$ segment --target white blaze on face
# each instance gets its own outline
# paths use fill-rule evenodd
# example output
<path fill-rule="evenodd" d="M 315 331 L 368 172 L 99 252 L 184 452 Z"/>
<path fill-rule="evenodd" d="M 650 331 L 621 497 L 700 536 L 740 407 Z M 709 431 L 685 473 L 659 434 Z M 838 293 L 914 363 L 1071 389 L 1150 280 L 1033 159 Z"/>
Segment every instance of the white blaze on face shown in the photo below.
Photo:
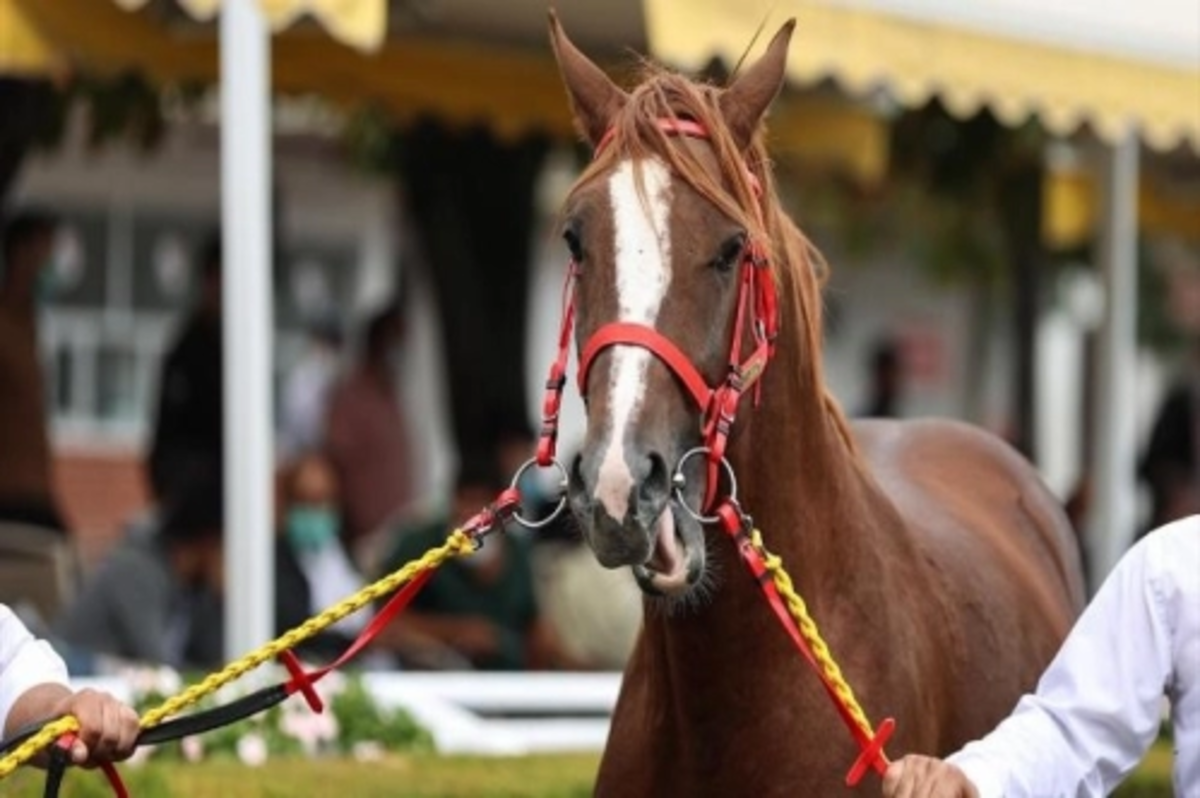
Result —
<path fill-rule="evenodd" d="M 657 158 L 639 162 L 645 199 L 638 194 L 634 163 L 631 159 L 620 164 L 609 179 L 609 193 L 615 232 L 614 257 L 618 321 L 654 326 L 670 281 L 670 241 L 668 222 L 671 195 L 669 171 Z M 645 390 L 645 376 L 651 355 L 643 348 L 615 344 L 611 350 L 607 403 L 609 439 L 600 465 L 595 497 L 618 522 L 625 518 L 634 481 L 625 454 L 626 431 L 634 420 Z"/>

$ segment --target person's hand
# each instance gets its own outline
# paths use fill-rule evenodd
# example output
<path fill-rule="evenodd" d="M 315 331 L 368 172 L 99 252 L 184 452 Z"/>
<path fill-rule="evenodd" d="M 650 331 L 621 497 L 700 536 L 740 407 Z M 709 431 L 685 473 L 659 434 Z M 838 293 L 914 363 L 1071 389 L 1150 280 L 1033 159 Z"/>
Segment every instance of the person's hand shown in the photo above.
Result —
<path fill-rule="evenodd" d="M 889 764 L 883 783 L 883 798 L 979 798 L 976 788 L 957 767 L 940 759 L 916 755 L 910 755 Z"/>
<path fill-rule="evenodd" d="M 132 708 L 108 694 L 89 689 L 85 689 L 64 697 L 55 704 L 49 714 L 53 717 L 71 715 L 78 719 L 80 726 L 69 752 L 72 763 L 87 767 L 126 759 L 133 754 L 140 728 L 138 715 Z"/>

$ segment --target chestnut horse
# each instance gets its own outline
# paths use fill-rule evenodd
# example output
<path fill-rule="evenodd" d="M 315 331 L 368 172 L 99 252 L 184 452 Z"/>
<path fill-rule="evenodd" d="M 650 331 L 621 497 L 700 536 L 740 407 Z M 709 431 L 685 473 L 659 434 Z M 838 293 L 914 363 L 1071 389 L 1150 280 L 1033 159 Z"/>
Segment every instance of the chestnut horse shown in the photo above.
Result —
<path fill-rule="evenodd" d="M 726 379 L 738 319 L 740 271 L 755 267 L 745 252 L 760 241 L 777 288 L 779 332 L 757 404 L 748 390 L 728 444 L 728 460 L 741 485 L 741 502 L 790 573 L 870 719 L 898 721 L 888 754 L 946 754 L 992 729 L 1034 685 L 1085 602 L 1078 553 L 1067 518 L 1031 466 L 1003 442 L 967 425 L 944 421 L 848 422 L 822 381 L 821 265 L 815 251 L 779 205 L 763 140 L 763 117 L 781 88 L 793 22 L 783 26 L 761 59 L 722 90 L 653 67 L 631 93 L 619 88 L 568 40 L 552 14 L 551 39 L 577 124 L 598 155 L 570 192 L 563 211 L 564 236 L 578 272 L 576 346 L 585 351 L 595 332 L 616 322 L 670 342 L 711 387 Z M 580 386 L 587 405 L 587 433 L 581 453 L 570 466 L 570 506 L 601 565 L 630 566 L 647 596 L 644 625 L 625 674 L 596 786 L 603 796 L 830 796 L 848 793 L 843 779 L 858 751 L 816 678 L 783 633 L 729 541 L 686 511 L 704 504 L 708 478 L 698 466 L 677 494 L 673 477 L 686 453 L 704 441 L 691 388 L 661 349 L 626 339 L 585 353 Z M 869 776 L 858 793 L 878 796 L 881 780 Z M 744 329 L 742 356 L 762 337 Z"/>

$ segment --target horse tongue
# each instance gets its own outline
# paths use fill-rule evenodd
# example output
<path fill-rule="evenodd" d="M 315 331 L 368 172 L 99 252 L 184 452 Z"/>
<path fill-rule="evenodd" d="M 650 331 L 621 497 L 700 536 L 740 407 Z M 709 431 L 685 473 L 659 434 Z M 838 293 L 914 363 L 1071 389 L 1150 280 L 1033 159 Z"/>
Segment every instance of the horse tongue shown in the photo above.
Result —
<path fill-rule="evenodd" d="M 664 576 L 675 576 L 684 569 L 684 560 L 682 550 L 676 534 L 674 516 L 669 507 L 661 515 L 656 527 L 655 543 L 652 554 L 647 565 L 656 572 Z"/>

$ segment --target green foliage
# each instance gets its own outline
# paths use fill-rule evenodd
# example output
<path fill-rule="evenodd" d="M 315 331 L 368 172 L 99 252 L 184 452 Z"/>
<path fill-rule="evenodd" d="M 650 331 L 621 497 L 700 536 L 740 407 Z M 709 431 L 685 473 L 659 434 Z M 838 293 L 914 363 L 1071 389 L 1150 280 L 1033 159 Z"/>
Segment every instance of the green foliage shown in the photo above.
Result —
<path fill-rule="evenodd" d="M 194 761 L 231 759 L 251 763 L 281 758 L 295 759 L 301 755 L 353 755 L 363 746 L 381 753 L 424 752 L 433 751 L 433 737 L 401 709 L 384 709 L 378 705 L 357 675 L 332 674 L 317 684 L 317 691 L 327 707 L 322 715 L 312 713 L 300 696 L 294 696 L 264 713 L 210 731 L 201 736 L 172 742 L 142 752 L 155 760 Z M 135 687 L 134 705 L 140 714 L 159 705 L 170 695 L 178 693 L 184 686 L 178 676 L 166 669 L 150 669 L 131 676 L 130 681 Z M 234 683 L 201 700 L 190 712 L 202 711 L 240 698 L 248 693 L 252 686 Z M 278 670 L 267 678 L 276 681 L 286 678 L 286 674 Z"/>
<path fill-rule="evenodd" d="M 433 751 L 433 737 L 404 711 L 382 709 L 369 694 L 360 680 L 352 679 L 332 700 L 330 709 L 338 720 L 341 731 L 339 740 L 344 751 L 348 752 L 355 743 L 368 741 L 380 744 L 388 751 Z"/>
<path fill-rule="evenodd" d="M 361 172 L 371 175 L 392 173 L 397 167 L 398 160 L 396 151 L 397 141 L 395 125 L 385 109 L 375 105 L 367 105 L 356 109 L 348 115 L 341 132 L 341 145 L 349 163 Z"/>
<path fill-rule="evenodd" d="M 1011 168 L 1040 157 L 1047 137 L 1033 120 L 1017 128 L 1004 127 L 986 108 L 967 120 L 957 120 L 935 99 L 922 108 L 906 112 L 893 124 L 890 147 L 894 176 L 915 180 L 933 194 L 946 198 L 975 202 L 994 194 L 996 185 Z"/>
<path fill-rule="evenodd" d="M 890 145 L 892 170 L 889 192 L 881 201 L 898 217 L 893 224 L 905 230 L 915 249 L 916 259 L 926 266 L 933 281 L 945 285 L 980 282 L 1001 285 L 1010 273 L 1008 254 L 1011 243 L 1006 238 L 1004 218 L 1015 210 L 1011 203 L 1027 199 L 1013 196 L 1007 183 L 1019 171 L 1039 162 L 1047 136 L 1034 121 L 1014 129 L 1003 126 L 986 109 L 967 120 L 955 120 L 936 100 L 922 108 L 904 113 L 893 125 Z"/>
<path fill-rule="evenodd" d="M 143 151 L 151 151 L 161 143 L 167 127 L 165 108 L 167 97 L 186 105 L 193 104 L 201 94 L 201 87 L 192 84 L 166 89 L 156 86 L 138 72 L 129 71 L 111 76 L 103 76 L 80 73 L 56 93 L 55 101 L 49 109 L 37 137 L 37 144 L 44 148 L 54 148 L 61 144 L 68 120 L 74 112 L 82 111 L 86 120 L 86 137 L 89 148 L 97 148 L 117 140 L 129 141 Z"/>

